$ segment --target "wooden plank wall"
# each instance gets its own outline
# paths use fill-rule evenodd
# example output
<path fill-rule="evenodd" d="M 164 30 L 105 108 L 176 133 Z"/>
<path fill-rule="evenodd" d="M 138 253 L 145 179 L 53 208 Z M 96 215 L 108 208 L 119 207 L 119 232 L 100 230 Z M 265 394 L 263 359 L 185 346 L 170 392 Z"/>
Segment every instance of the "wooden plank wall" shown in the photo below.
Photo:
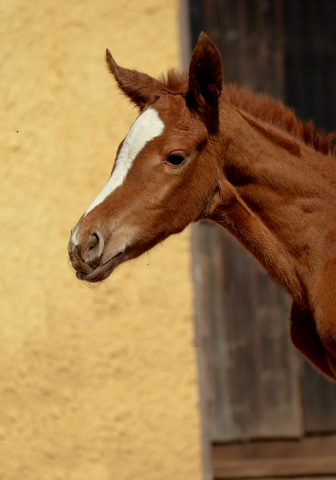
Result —
<path fill-rule="evenodd" d="M 267 438 L 299 437 L 303 433 L 297 357 L 289 340 L 288 314 L 290 306 L 290 299 L 283 289 L 270 280 L 265 272 L 259 265 L 228 233 L 214 225 L 204 225 L 195 232 L 198 249 L 198 262 L 202 273 L 204 302 L 201 306 L 205 320 L 203 329 L 206 330 L 209 376 L 211 385 L 212 441 L 217 442 L 227 442 L 241 440 Z"/>
<path fill-rule="evenodd" d="M 316 126 L 331 131 L 336 130 L 336 30 L 335 26 L 336 14 L 336 2 L 332 0 L 283 0 L 284 4 L 285 58 L 284 62 L 285 70 L 285 101 L 294 108 L 300 118 L 307 120 L 313 119 Z M 331 433 L 336 431 L 336 386 L 318 374 L 308 362 L 302 359 L 301 377 L 305 430 L 308 434 Z"/>
<path fill-rule="evenodd" d="M 239 0 L 235 1 L 225 0 L 190 0 L 193 46 L 197 43 L 199 31 L 203 29 L 207 32 L 220 51 L 224 62 L 224 73 L 226 82 L 237 82 L 240 86 L 249 88 L 257 92 L 267 93 L 280 99 L 284 98 L 284 44 L 283 13 L 282 0 L 263 1 L 257 0 Z"/>
<path fill-rule="evenodd" d="M 294 107 L 300 117 L 305 120 L 313 120 L 317 126 L 331 131 L 336 130 L 336 90 L 335 86 L 336 72 L 336 30 L 335 26 L 336 12 L 336 2 L 332 0 L 284 0 L 284 18 L 286 43 L 285 64 L 285 99 L 288 104 Z"/>
<path fill-rule="evenodd" d="M 194 270 L 196 274 L 198 343 L 202 367 L 203 399 L 206 415 L 205 434 L 212 445 L 212 464 L 215 478 L 327 475 L 336 475 L 336 386 L 317 373 L 309 363 L 295 352 L 290 344 L 287 321 L 290 314 L 290 300 L 283 290 L 271 281 L 256 262 L 224 231 L 213 225 L 203 223 L 193 227 Z M 269 93 L 293 106 L 301 119 L 314 119 L 316 126 L 336 131 L 336 1 L 329 0 L 190 0 L 192 44 L 195 45 L 200 31 L 204 29 L 219 48 L 224 62 L 225 79 L 256 91 Z"/>
<path fill-rule="evenodd" d="M 297 361 L 290 343 L 288 321 L 291 301 L 281 288 L 274 283 L 242 247 L 219 227 L 204 224 L 198 227 L 199 257 L 204 273 L 204 288 L 208 294 L 203 308 L 207 322 L 209 346 L 208 350 L 212 396 L 212 441 L 225 442 L 258 438 L 274 438 L 298 436 L 302 434 L 302 416 L 300 412 L 300 402 Z M 224 63 L 225 81 L 237 81 L 241 85 L 282 97 L 283 91 L 283 31 L 280 1 L 272 2 L 272 8 L 264 10 L 264 3 L 241 0 L 237 2 L 224 1 L 216 2 L 208 0 L 204 4 L 206 30 L 220 49 Z"/>
<path fill-rule="evenodd" d="M 310 101 L 315 88 L 323 89 L 321 66 L 331 62 L 326 71 L 331 75 L 336 67 L 336 35 L 332 19 L 336 3 L 326 0 L 293 1 L 285 0 L 260 1 L 256 0 L 240 0 L 233 2 L 226 0 L 191 0 L 191 17 L 195 23 L 192 27 L 194 44 L 200 29 L 205 29 L 220 50 L 223 60 L 226 81 L 236 81 L 240 85 L 271 94 L 279 98 L 298 99 L 296 108 L 304 114 L 307 110 L 326 122 L 330 115 L 325 112 L 328 108 L 332 110 L 335 124 L 336 112 L 334 102 L 336 91 L 334 84 L 335 75 L 325 80 L 330 101 L 329 105 L 322 101 L 320 91 L 320 102 Z M 247 393 L 240 388 L 238 378 L 227 383 L 229 378 L 226 365 L 228 342 L 230 346 L 240 342 L 239 324 L 249 331 L 252 324 L 255 329 L 256 324 L 253 318 L 259 318 L 259 327 L 263 322 L 262 317 L 269 320 L 269 329 L 277 331 L 279 322 L 286 328 L 289 315 L 289 300 L 278 302 L 284 294 L 279 287 L 265 277 L 259 285 L 251 279 L 260 275 L 254 271 L 247 253 L 215 227 L 204 224 L 195 227 L 195 235 L 201 243 L 200 247 L 208 251 L 206 263 L 204 258 L 198 261 L 204 262 L 204 284 L 210 283 L 207 302 L 211 305 L 204 306 L 206 318 L 210 319 L 208 355 L 210 360 L 209 373 L 212 387 L 212 429 L 213 441 L 227 441 L 251 436 L 266 435 L 267 429 L 262 425 L 267 416 L 263 420 L 257 413 L 259 406 L 253 406 L 253 394 L 250 398 L 251 405 L 236 402 Z M 294 401 L 292 413 L 298 410 L 297 404 L 300 394 L 303 400 L 303 408 L 292 425 L 293 430 L 288 435 L 304 430 L 308 433 L 331 433 L 336 430 L 336 387 L 314 371 L 305 360 L 301 360 L 301 379 L 297 378 L 297 387 L 292 380 L 296 369 L 294 357 L 290 355 L 292 365 L 284 368 L 292 390 L 289 396 L 284 385 L 277 384 L 279 372 L 274 364 L 267 374 L 275 379 L 274 389 L 280 388 L 286 398 Z M 254 387 L 263 383 L 260 379 L 267 375 L 260 368 L 260 347 L 255 344 L 254 350 L 242 352 L 234 358 L 238 377 L 247 375 Z M 247 426 L 245 419 L 249 417 L 249 411 L 256 422 L 260 421 L 260 427 Z M 272 346 L 268 350 L 291 349 L 288 335 L 288 344 Z M 279 421 L 279 430 L 270 427 L 274 435 L 285 435 L 285 427 L 281 430 Z M 247 373 L 243 373 L 242 357 L 249 358 Z M 260 399 L 268 395 L 260 390 L 257 395 Z M 306 105 L 311 103 L 316 106 L 310 111 Z M 310 79 L 306 80 L 308 73 L 306 66 L 310 66 Z M 245 413 L 241 415 L 235 414 L 239 409 Z M 226 277 L 229 269 L 232 278 Z M 246 345 L 252 340 L 248 337 Z M 226 250 L 231 252 L 228 258 Z"/>

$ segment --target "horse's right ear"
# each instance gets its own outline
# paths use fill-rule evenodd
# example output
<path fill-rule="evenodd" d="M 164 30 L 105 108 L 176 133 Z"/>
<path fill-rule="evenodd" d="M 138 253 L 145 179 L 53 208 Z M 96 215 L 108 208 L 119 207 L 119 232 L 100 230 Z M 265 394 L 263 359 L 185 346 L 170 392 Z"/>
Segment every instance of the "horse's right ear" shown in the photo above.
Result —
<path fill-rule="evenodd" d="M 148 104 L 152 103 L 159 98 L 165 89 L 164 85 L 157 80 L 143 73 L 133 70 L 131 70 L 121 67 L 116 63 L 109 50 L 107 48 L 106 53 L 106 59 L 108 67 L 116 80 L 120 89 L 129 97 L 131 101 L 135 103 L 141 110 Z"/>
<path fill-rule="evenodd" d="M 202 32 L 199 37 L 198 44 L 195 48 L 191 58 L 189 70 L 189 83 L 188 92 L 186 98 L 187 104 L 190 110 L 198 111 L 201 117 L 204 121 L 208 129 L 212 133 L 218 132 L 219 120 L 219 111 L 218 107 L 223 81 L 223 70 L 222 63 L 219 51 L 206 34 Z"/>

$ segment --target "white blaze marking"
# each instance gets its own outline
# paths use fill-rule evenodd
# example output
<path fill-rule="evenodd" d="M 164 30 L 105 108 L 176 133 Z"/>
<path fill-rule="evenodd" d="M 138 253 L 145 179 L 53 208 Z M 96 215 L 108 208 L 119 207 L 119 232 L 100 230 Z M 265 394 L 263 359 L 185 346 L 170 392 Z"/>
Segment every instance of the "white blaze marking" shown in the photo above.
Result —
<path fill-rule="evenodd" d="M 118 187 L 123 184 L 127 174 L 131 167 L 134 160 L 147 143 L 162 133 L 164 129 L 164 123 L 160 118 L 157 111 L 153 108 L 149 108 L 137 118 L 125 138 L 124 142 L 116 160 L 115 166 L 112 174 L 109 180 L 101 192 L 91 204 L 87 210 L 84 216 L 88 214 L 91 210 L 104 201 L 104 199 L 114 191 Z"/>
<path fill-rule="evenodd" d="M 76 236 L 77 230 L 77 228 L 76 228 L 72 235 L 71 239 L 73 243 L 75 246 L 79 244 L 79 242 Z"/>

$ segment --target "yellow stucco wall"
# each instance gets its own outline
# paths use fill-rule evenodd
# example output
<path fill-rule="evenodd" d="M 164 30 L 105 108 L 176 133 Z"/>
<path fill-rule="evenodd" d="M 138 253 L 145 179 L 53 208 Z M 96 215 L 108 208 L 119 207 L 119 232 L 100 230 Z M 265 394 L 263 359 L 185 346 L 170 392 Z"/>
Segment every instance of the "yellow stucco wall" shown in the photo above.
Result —
<path fill-rule="evenodd" d="M 0 42 L 1 46 L 0 79 L 1 224 L 0 411 L 0 479 L 5 480 L 196 480 L 201 478 L 197 384 L 192 319 L 192 287 L 190 273 L 189 233 L 172 238 L 139 260 L 119 268 L 108 282 L 96 288 L 90 288 L 77 280 L 68 263 L 66 248 L 70 230 L 107 181 L 117 146 L 136 116 L 136 112 L 118 91 L 104 64 L 105 47 L 109 48 L 120 64 L 156 75 L 179 63 L 178 0 L 80 0 L 51 2 L 43 0 L 3 0 L 0 4 Z"/>

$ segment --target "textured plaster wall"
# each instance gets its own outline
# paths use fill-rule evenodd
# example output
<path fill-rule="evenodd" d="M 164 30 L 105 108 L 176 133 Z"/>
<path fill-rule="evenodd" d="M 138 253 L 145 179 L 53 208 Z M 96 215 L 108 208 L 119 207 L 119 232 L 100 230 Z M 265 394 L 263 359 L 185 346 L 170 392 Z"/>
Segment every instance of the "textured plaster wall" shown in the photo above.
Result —
<path fill-rule="evenodd" d="M 108 46 L 120 64 L 156 75 L 179 63 L 178 10 L 177 0 L 95 0 L 49 1 L 1 0 L 0 5 L 0 42 L 1 46 L 0 81 L 1 240 L 0 379 L 0 480 L 197 480 L 201 478 L 197 386 L 192 320 L 192 293 L 188 231 L 168 241 L 137 261 L 120 267 L 108 282 L 91 289 L 77 280 L 68 263 L 66 247 L 71 229 L 107 181 L 118 145 L 137 113 L 119 93 L 104 63 L 104 50 Z"/>

